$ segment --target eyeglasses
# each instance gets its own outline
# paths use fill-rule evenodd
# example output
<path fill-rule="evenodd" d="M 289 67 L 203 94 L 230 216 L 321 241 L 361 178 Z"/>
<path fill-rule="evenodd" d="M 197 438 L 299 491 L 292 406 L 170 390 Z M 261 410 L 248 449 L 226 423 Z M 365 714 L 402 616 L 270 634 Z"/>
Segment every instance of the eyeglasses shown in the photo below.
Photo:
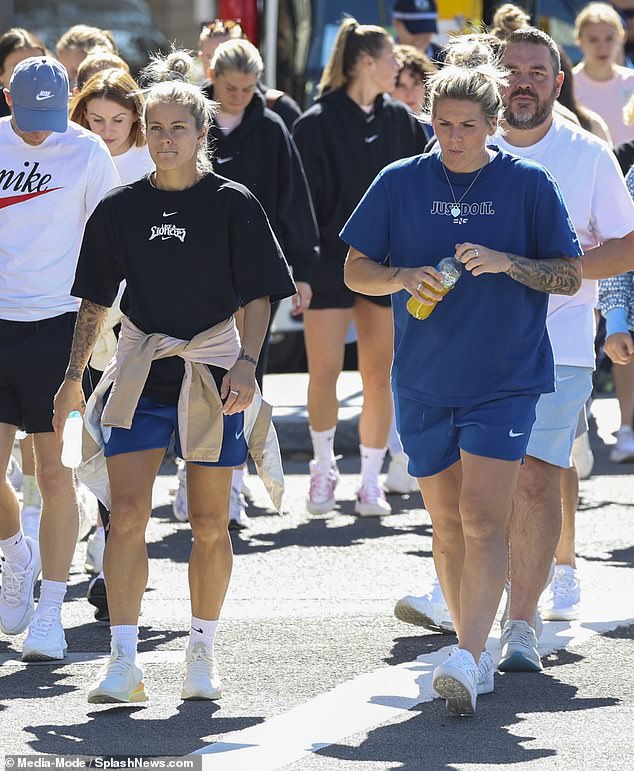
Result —
<path fill-rule="evenodd" d="M 216 19 L 210 22 L 206 22 L 201 25 L 201 31 L 208 30 L 210 36 L 217 35 L 230 35 L 234 37 L 242 36 L 243 34 L 241 19 L 230 19 L 226 20 Z"/>

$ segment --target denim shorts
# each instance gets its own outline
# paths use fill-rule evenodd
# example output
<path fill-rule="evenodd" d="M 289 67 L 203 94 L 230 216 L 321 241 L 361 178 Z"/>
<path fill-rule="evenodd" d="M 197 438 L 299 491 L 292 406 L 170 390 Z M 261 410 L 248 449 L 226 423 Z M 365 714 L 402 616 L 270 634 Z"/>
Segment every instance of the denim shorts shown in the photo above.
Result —
<path fill-rule="evenodd" d="M 394 393 L 396 423 L 404 450 L 409 458 L 408 472 L 416 478 L 432 476 L 448 468 L 460 459 L 460 450 L 479 456 L 511 461 L 521 460 L 524 456 L 535 416 L 535 408 L 539 394 L 521 394 L 508 396 L 476 405 L 450 407 L 429 405 Z"/>
<path fill-rule="evenodd" d="M 168 447 L 173 435 L 176 455 L 183 458 L 178 428 L 178 406 L 159 403 L 147 397 L 141 397 L 137 406 L 130 429 L 112 427 L 108 441 L 105 444 L 104 455 L 108 457 L 120 454 Z M 216 467 L 231 467 L 240 466 L 246 461 L 248 451 L 244 433 L 244 412 L 224 416 L 223 427 L 223 442 L 218 462 L 194 462 L 198 465 Z"/>
<path fill-rule="evenodd" d="M 572 464 L 571 456 L 573 444 L 578 431 L 580 414 L 592 390 L 592 368 L 563 365 L 556 365 L 556 388 L 555 392 L 542 395 L 537 404 L 535 421 L 526 454 L 562 468 L 570 468 Z"/>

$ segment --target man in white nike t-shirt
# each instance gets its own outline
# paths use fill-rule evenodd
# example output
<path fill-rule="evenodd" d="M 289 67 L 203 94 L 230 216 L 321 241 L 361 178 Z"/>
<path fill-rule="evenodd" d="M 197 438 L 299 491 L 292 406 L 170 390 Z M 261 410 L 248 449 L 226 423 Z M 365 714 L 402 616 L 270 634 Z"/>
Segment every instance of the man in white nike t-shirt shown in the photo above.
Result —
<path fill-rule="evenodd" d="M 61 608 L 78 529 L 78 509 L 72 471 L 61 465 L 61 448 L 52 428 L 53 397 L 63 377 L 69 355 L 78 301 L 70 295 L 85 223 L 106 192 L 120 183 L 107 147 L 96 135 L 68 121 L 68 77 L 62 65 L 50 57 L 33 57 L 18 63 L 5 96 L 13 114 L 0 120 L 0 552 L 2 556 L 2 583 L 0 591 L 0 631 L 12 636 L 29 627 L 22 654 L 24 660 L 63 659 L 67 647 L 61 620 Z M 21 532 L 18 502 L 5 474 L 18 427 L 33 435 L 37 478 L 43 502 L 39 544 Z M 43 578 L 38 607 L 34 609 L 33 588 L 41 570 Z"/>

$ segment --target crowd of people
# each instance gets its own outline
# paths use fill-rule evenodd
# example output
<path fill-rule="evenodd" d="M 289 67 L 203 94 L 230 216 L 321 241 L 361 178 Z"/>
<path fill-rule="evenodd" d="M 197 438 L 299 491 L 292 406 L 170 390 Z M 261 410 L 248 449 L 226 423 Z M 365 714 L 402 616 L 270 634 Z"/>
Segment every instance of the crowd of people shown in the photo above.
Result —
<path fill-rule="evenodd" d="M 213 645 L 233 563 L 229 528 L 246 529 L 247 457 L 250 453 L 277 509 L 283 489 L 280 452 L 261 392 L 267 361 L 268 332 L 277 301 L 292 296 L 293 313 L 303 315 L 309 378 L 307 411 L 313 452 L 305 507 L 311 515 L 324 515 L 337 507 L 337 387 L 348 329 L 354 322 L 364 399 L 359 427 L 360 478 L 354 512 L 360 516 L 390 516 L 387 494 L 420 491 L 433 524 L 434 584 L 398 600 L 393 613 L 403 622 L 458 635 L 458 644 L 432 677 L 451 714 L 474 714 L 478 695 L 493 692 L 495 665 L 485 645 L 504 591 L 507 600 L 501 623 L 500 671 L 542 671 L 538 642 L 543 620 L 579 619 L 581 583 L 575 565 L 575 520 L 595 357 L 595 325 L 600 311 L 605 321 L 604 352 L 611 360 L 622 419 L 611 461 L 634 461 L 634 71 L 623 65 L 624 24 L 612 5 L 591 2 L 576 18 L 576 36 L 583 58 L 577 66 L 519 7 L 499 7 L 491 31 L 457 35 L 441 50 L 430 39 L 437 29 L 435 4 L 396 0 L 393 14 L 398 46 L 385 28 L 343 19 L 313 105 L 303 112 L 289 96 L 262 83 L 263 59 L 235 19 L 202 25 L 197 61 L 183 49 L 154 55 L 135 80 L 109 32 L 79 24 L 60 37 L 54 57 L 34 33 L 14 28 L 0 36 L 0 82 L 4 86 L 0 135 L 0 346 L 0 457 L 8 476 L 0 486 L 0 630 L 7 635 L 25 634 L 23 661 L 63 660 L 67 650 L 61 612 L 76 541 L 84 532 L 86 488 L 98 497 L 97 522 L 87 544 L 88 599 L 111 628 L 111 656 L 88 695 L 90 703 L 146 701 L 144 678 L 136 658 L 139 616 L 149 568 L 145 540 L 153 484 L 168 447 L 177 455 L 173 516 L 191 524 L 193 541 L 189 569 L 191 617 L 182 699 L 218 699 L 222 688 Z M 61 440 L 68 415 L 84 414 L 83 460 L 75 472 L 61 463 Z M 384 483 L 380 478 L 387 451 L 391 457 Z"/>

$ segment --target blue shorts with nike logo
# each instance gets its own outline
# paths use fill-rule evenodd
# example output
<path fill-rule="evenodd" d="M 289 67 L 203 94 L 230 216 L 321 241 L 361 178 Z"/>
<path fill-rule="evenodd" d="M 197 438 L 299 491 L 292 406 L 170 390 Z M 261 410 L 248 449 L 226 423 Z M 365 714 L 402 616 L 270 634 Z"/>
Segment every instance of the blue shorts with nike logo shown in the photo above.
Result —
<path fill-rule="evenodd" d="M 173 434 L 176 455 L 182 459 L 182 453 L 178 428 L 178 405 L 163 404 L 142 396 L 139 401 L 130 429 L 112 427 L 109 439 L 106 443 L 104 453 L 106 457 L 131 452 L 162 448 L 168 448 Z M 198 465 L 216 467 L 230 467 L 241 466 L 247 459 L 248 450 L 244 434 L 244 413 L 225 415 L 222 448 L 218 462 L 194 462 Z"/>
<path fill-rule="evenodd" d="M 435 475 L 448 468 L 460 459 L 461 450 L 475 455 L 511 461 L 521 460 L 525 454 L 535 417 L 535 410 L 539 394 L 522 394 L 509 396 L 475 405 L 456 407 L 434 406 L 394 393 L 396 425 L 405 451 L 409 458 L 408 473 L 417 478 Z"/>

